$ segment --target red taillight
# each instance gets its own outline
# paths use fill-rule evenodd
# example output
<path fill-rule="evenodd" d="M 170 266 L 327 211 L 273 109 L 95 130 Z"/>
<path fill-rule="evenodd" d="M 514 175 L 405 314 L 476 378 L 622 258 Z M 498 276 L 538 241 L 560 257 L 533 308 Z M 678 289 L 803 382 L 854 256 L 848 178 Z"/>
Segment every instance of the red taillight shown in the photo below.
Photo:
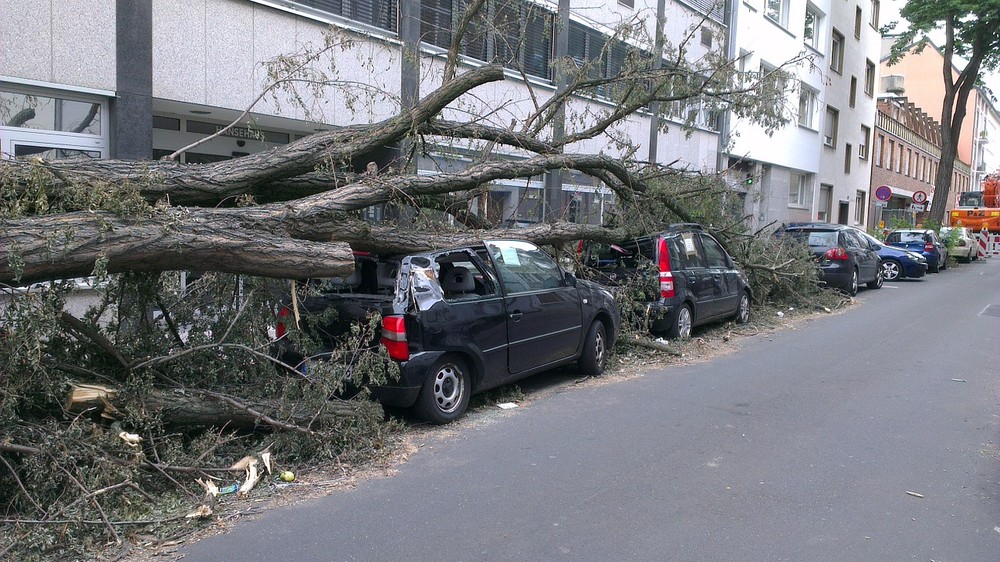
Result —
<path fill-rule="evenodd" d="M 835 247 L 827 250 L 824 257 L 828 260 L 837 261 L 843 261 L 849 259 L 849 255 L 845 249 L 841 247 Z"/>
<path fill-rule="evenodd" d="M 409 352 L 405 326 L 405 318 L 402 316 L 385 316 L 382 321 L 382 330 L 381 343 L 387 350 L 390 357 L 395 360 L 404 361 L 409 359 Z"/>
<path fill-rule="evenodd" d="M 661 298 L 671 298 L 676 295 L 670 261 L 669 251 L 666 239 L 659 239 L 659 279 Z"/>
<path fill-rule="evenodd" d="M 585 244 L 583 239 L 578 242 L 577 249 L 577 254 L 582 256 L 584 248 Z"/>
<path fill-rule="evenodd" d="M 278 321 L 275 328 L 275 335 L 276 339 L 282 339 L 287 333 L 287 329 L 285 321 L 290 314 L 289 309 L 285 306 L 281 306 L 278 311 L 277 315 L 278 317 Z"/>
<path fill-rule="evenodd" d="M 929 242 L 927 243 L 926 243 L 924 248 L 924 252 L 930 253 L 934 252 L 935 248 L 934 244 Z"/>

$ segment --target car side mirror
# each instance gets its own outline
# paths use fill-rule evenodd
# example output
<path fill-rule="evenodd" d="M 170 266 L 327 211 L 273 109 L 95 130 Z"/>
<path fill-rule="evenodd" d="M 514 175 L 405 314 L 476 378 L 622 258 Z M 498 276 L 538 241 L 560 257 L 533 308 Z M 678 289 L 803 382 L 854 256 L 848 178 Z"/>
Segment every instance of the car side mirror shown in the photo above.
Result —
<path fill-rule="evenodd" d="M 576 278 L 574 274 L 570 272 L 564 272 L 564 284 L 570 287 L 574 287 L 577 285 Z"/>

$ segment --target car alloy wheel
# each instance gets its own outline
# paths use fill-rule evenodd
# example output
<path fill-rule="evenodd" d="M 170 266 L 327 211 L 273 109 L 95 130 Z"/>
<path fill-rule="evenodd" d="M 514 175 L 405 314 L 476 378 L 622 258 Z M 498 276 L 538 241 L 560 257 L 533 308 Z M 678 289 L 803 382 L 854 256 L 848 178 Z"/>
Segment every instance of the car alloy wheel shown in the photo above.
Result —
<path fill-rule="evenodd" d="M 902 267 L 900 263 L 894 260 L 886 260 L 882 265 L 883 279 L 886 281 L 894 281 L 901 277 Z"/>
<path fill-rule="evenodd" d="M 595 320 L 592 324 L 587 334 L 582 353 L 578 362 L 578 366 L 583 375 L 588 376 L 597 376 L 603 373 L 606 361 L 607 347 L 606 335 L 604 325 L 600 320 Z"/>
<path fill-rule="evenodd" d="M 670 330 L 669 336 L 673 338 L 687 339 L 690 338 L 692 326 L 692 314 L 690 305 L 684 303 L 677 312 L 675 320 Z"/>
<path fill-rule="evenodd" d="M 744 324 L 749 321 L 750 311 L 750 296 L 744 291 L 741 295 L 735 318 L 738 324 Z"/>
<path fill-rule="evenodd" d="M 851 280 L 848 289 L 848 295 L 853 296 L 857 295 L 859 284 L 858 273 L 857 269 L 852 269 L 852 275 Z"/>

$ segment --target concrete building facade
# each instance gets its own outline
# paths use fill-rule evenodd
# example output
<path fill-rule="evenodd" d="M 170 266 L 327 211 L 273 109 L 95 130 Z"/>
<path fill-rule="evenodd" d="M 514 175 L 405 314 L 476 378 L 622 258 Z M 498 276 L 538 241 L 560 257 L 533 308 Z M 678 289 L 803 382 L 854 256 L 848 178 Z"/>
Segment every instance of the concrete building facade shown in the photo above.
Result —
<path fill-rule="evenodd" d="M 819 221 L 867 227 L 868 192 L 879 48 L 880 4 L 878 0 L 845 1 L 841 0 L 748 0 L 736 3 L 732 32 L 734 52 L 745 69 L 776 69 L 798 54 L 799 63 L 785 68 L 794 76 L 788 87 L 788 125 L 772 133 L 736 120 L 726 141 L 728 162 L 735 186 L 746 178 L 754 178 L 754 188 L 747 191 L 746 210 L 758 226 L 773 222 Z"/>
<path fill-rule="evenodd" d="M 181 162 L 201 163 L 227 159 L 281 145 L 319 130 L 385 120 L 441 84 L 446 51 L 467 0 L 84 0 L 9 0 L 0 14 L 0 151 L 4 157 L 37 155 L 52 158 L 83 155 L 96 158 L 150 159 L 167 155 L 224 127 L 250 107 L 250 116 L 227 133 L 183 154 Z M 498 0 L 486 2 L 491 16 L 511 22 L 509 37 L 497 30 L 485 31 L 462 45 L 459 70 L 498 60 L 510 68 L 506 80 L 476 89 L 443 111 L 443 117 L 466 120 L 471 116 L 505 128 L 517 122 L 560 89 L 552 61 L 565 56 L 581 62 L 599 57 L 604 72 L 615 72 L 617 49 L 600 50 L 622 24 L 634 25 L 643 36 L 655 37 L 657 21 L 664 21 L 664 34 L 677 40 L 696 26 L 713 31 L 688 47 L 693 58 L 703 56 L 726 36 L 725 10 L 709 0 Z M 572 144 L 568 150 L 622 156 L 626 149 L 618 139 L 640 139 L 640 157 L 709 172 L 717 170 L 720 143 L 717 120 L 710 110 L 694 105 L 675 118 L 638 111 L 601 137 Z M 541 220 L 548 204 L 580 221 L 602 223 L 614 199 L 600 184 L 582 174 L 555 173 L 527 180 L 494 183 L 485 209 L 507 225 L 526 224 Z M 333 55 L 317 59 L 309 68 L 331 84 L 324 89 L 269 89 L 280 56 L 326 49 Z M 417 164 L 421 174 L 466 167 L 481 145 L 470 144 L 441 146 L 422 154 Z M 570 134 L 589 116 L 611 107 L 599 96 L 573 99 L 557 134 Z M 351 163 L 361 171 L 371 161 L 385 168 L 398 154 L 391 148 Z M 693 110 L 695 128 L 686 131 L 680 124 Z M 500 156 L 514 158 L 524 156 L 513 150 Z"/>

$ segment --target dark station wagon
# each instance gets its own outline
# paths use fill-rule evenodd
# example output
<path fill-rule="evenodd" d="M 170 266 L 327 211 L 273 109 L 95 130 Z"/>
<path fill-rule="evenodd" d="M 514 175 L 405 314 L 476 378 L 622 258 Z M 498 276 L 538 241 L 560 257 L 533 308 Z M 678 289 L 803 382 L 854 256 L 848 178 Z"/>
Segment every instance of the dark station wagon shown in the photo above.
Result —
<path fill-rule="evenodd" d="M 382 315 L 382 344 L 401 369 L 399 383 L 374 389 L 375 396 L 384 404 L 411 408 L 418 417 L 434 423 L 448 423 L 464 414 L 471 395 L 559 366 L 576 363 L 583 376 L 600 375 L 619 329 L 619 310 L 610 292 L 601 285 L 578 278 L 562 269 L 554 259 L 530 242 L 505 240 L 487 241 L 481 245 L 396 257 L 356 255 L 356 273 L 349 279 L 323 280 L 315 294 L 296 305 L 307 316 L 335 307 L 337 320 L 318 327 L 326 349 L 314 353 L 310 358 L 322 357 L 352 322 L 375 310 Z M 282 336 L 286 327 L 278 326 L 279 359 L 288 365 L 303 370 L 309 361 Z"/>
<path fill-rule="evenodd" d="M 656 276 L 648 280 L 655 284 L 657 290 L 645 304 L 650 322 L 650 332 L 682 339 L 690 337 L 692 328 L 710 322 L 731 319 L 743 324 L 749 320 L 752 297 L 747 277 L 720 243 L 699 225 L 692 223 L 670 225 L 667 230 L 616 244 L 585 242 L 581 246 L 583 264 L 609 283 Z"/>

